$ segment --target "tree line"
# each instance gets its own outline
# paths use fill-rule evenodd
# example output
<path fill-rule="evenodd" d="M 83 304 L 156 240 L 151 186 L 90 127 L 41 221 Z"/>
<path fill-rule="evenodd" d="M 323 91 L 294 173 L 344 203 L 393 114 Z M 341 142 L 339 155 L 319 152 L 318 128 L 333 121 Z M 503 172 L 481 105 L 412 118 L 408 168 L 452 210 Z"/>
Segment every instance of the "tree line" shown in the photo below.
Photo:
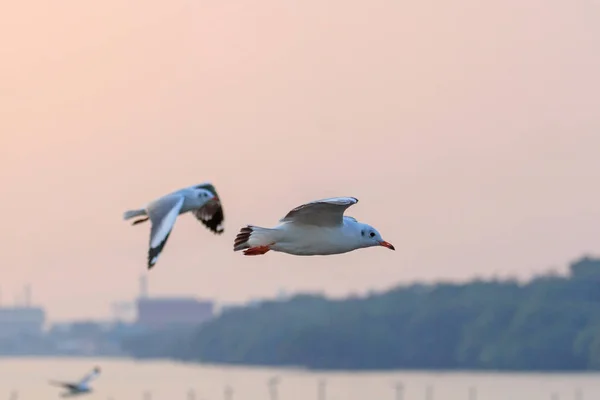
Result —
<path fill-rule="evenodd" d="M 523 284 L 513 280 L 478 280 L 463 284 L 445 283 L 399 286 L 391 290 L 361 298 L 334 300 L 312 295 L 299 295 L 285 301 L 268 301 L 252 307 L 241 307 L 229 310 L 195 330 L 174 330 L 130 338 L 122 343 L 123 348 L 136 357 L 164 357 L 188 361 L 275 366 L 300 366 L 315 369 L 461 369 L 562 371 L 600 369 L 600 259 L 585 257 L 572 263 L 566 276 L 546 274 Z"/>

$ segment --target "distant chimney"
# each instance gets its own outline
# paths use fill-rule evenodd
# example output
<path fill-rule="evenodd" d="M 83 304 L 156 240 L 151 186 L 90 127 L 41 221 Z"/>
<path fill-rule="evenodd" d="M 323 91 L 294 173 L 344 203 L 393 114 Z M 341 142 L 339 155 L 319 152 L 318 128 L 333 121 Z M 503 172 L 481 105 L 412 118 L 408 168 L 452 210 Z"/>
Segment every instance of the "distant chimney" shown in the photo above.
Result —
<path fill-rule="evenodd" d="M 140 281 L 140 292 L 139 297 L 143 299 L 147 298 L 148 296 L 148 290 L 147 277 L 144 275 L 143 274 L 140 278 L 139 283 Z"/>
<path fill-rule="evenodd" d="M 31 307 L 31 285 L 29 284 L 27 284 L 24 289 L 24 306 L 27 307 Z"/>

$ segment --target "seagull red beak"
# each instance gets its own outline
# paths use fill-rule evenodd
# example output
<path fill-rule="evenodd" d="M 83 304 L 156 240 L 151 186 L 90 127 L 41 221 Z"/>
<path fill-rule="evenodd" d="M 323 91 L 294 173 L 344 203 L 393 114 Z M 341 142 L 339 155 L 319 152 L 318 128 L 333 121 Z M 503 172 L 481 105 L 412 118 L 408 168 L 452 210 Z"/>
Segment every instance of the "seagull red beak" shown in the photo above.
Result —
<path fill-rule="evenodd" d="M 390 243 L 386 241 L 381 241 L 379 244 L 382 246 L 395 251 L 395 247 Z"/>

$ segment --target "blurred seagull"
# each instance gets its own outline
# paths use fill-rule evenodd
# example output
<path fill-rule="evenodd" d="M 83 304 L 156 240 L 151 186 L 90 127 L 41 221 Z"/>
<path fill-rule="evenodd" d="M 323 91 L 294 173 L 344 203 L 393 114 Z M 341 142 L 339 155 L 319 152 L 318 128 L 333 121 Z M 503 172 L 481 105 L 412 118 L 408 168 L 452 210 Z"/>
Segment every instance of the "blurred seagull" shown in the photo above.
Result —
<path fill-rule="evenodd" d="M 95 379 L 99 376 L 101 371 L 99 367 L 96 366 L 94 369 L 77 383 L 69 383 L 63 382 L 51 381 L 50 384 L 64 388 L 69 391 L 61 393 L 61 397 L 71 397 L 92 392 L 92 389 L 89 385 L 91 381 Z"/>
<path fill-rule="evenodd" d="M 123 216 L 125 220 L 140 216 L 147 216 L 134 221 L 132 225 L 142 223 L 150 219 L 151 227 L 147 267 L 150 269 L 156 264 L 158 257 L 162 251 L 172 230 L 177 217 L 181 214 L 192 211 L 197 219 L 215 234 L 222 234 L 224 230 L 223 224 L 224 216 L 222 205 L 214 186 L 210 183 L 205 183 L 181 189 L 150 202 L 145 208 L 126 211 Z"/>
<path fill-rule="evenodd" d="M 359 201 L 353 197 L 338 197 L 314 201 L 295 208 L 280 220 L 280 224 L 273 228 L 266 228 L 250 225 L 241 229 L 234 241 L 234 251 L 245 250 L 243 255 L 261 255 L 266 253 L 270 250 L 301 256 L 341 254 L 362 248 L 374 246 L 382 246 L 395 251 L 394 246 L 383 240 L 379 232 L 370 225 L 358 222 L 354 217 L 344 216 L 345 210 Z"/>

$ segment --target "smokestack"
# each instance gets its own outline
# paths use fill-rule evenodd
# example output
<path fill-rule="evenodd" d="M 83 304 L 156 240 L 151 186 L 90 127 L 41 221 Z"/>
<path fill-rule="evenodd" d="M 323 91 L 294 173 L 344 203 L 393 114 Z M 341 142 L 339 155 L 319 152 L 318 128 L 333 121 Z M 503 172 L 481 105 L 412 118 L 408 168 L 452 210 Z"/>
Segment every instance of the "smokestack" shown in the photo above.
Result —
<path fill-rule="evenodd" d="M 140 278 L 140 292 L 139 297 L 143 299 L 147 298 L 148 296 L 148 290 L 147 277 L 144 275 L 143 274 Z"/>
<path fill-rule="evenodd" d="M 24 289 L 24 306 L 27 307 L 31 307 L 31 285 L 29 284 L 27 284 Z"/>

